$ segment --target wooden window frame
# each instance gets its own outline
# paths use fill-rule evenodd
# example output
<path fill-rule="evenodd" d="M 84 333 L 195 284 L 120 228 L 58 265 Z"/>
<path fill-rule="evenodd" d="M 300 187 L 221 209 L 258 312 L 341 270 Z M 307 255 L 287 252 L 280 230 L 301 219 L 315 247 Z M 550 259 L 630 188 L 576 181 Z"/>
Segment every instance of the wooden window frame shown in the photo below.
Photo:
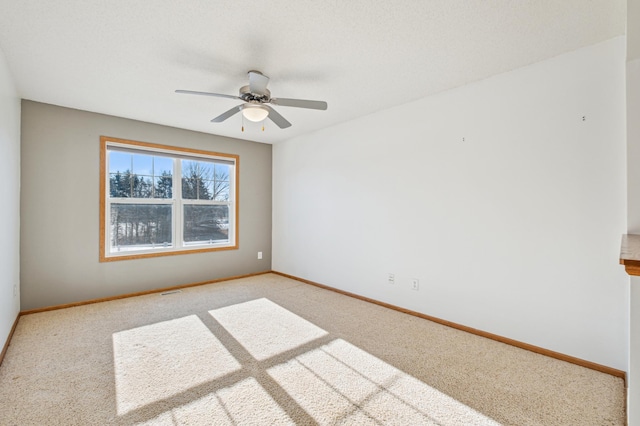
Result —
<path fill-rule="evenodd" d="M 172 146 L 130 140 L 105 136 L 100 136 L 99 217 L 99 262 L 105 262 L 156 257 L 239 249 L 239 156 L 237 155 Z M 113 146 L 146 151 L 152 156 L 154 152 L 166 155 L 173 155 L 177 158 L 192 157 L 193 160 L 211 160 L 219 159 L 233 163 L 233 173 L 230 177 L 229 243 L 212 247 L 204 247 L 200 245 L 183 245 L 183 241 L 176 241 L 176 235 L 182 236 L 182 231 L 176 232 L 176 223 L 182 224 L 182 220 L 177 220 L 175 216 L 183 214 L 183 205 L 198 204 L 192 200 L 187 201 L 183 204 L 182 200 L 178 200 L 175 188 L 181 180 L 181 176 L 173 176 L 174 188 L 172 199 L 136 199 L 136 204 L 171 204 L 174 213 L 172 217 L 172 224 L 173 248 L 155 248 L 150 252 L 128 252 L 124 254 L 111 254 L 108 246 L 110 242 L 110 226 L 106 222 L 110 216 L 107 210 L 111 204 L 108 200 L 109 192 L 109 184 L 107 164 L 107 152 L 108 146 Z"/>

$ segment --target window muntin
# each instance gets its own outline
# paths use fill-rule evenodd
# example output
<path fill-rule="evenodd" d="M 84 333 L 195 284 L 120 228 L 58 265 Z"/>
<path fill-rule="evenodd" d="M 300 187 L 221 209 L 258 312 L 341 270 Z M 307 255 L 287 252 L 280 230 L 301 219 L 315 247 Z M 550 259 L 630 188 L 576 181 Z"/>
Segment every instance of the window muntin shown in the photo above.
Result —
<path fill-rule="evenodd" d="M 101 261 L 237 248 L 237 190 L 238 156 L 201 151 L 101 137 Z"/>

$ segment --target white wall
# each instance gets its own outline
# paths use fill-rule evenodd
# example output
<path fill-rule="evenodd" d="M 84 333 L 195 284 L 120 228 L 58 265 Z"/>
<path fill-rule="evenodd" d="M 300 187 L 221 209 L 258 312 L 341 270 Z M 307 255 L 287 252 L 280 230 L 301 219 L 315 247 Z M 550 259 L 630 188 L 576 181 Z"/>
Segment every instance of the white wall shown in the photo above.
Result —
<path fill-rule="evenodd" d="M 628 0 L 627 29 L 627 153 L 628 209 L 628 233 L 640 234 L 640 0 Z M 640 425 L 640 277 L 631 277 L 630 284 L 630 318 L 629 341 L 630 350 L 629 354 L 628 385 L 628 425 Z"/>
<path fill-rule="evenodd" d="M 0 183 L 0 236 L 0 302 L 0 351 L 4 345 L 20 309 L 19 298 L 20 238 L 20 100 L 18 96 L 3 52 L 0 49 Z"/>
<path fill-rule="evenodd" d="M 626 231 L 625 140 L 625 40 L 621 37 L 549 60 L 275 145 L 274 160 L 273 269 L 430 315 L 626 371 L 627 365 L 627 277 L 618 262 L 620 236 Z M 409 279 L 420 278 L 420 291 L 410 290 Z M 396 273 L 396 285 L 387 284 L 388 272 Z"/>
<path fill-rule="evenodd" d="M 628 374 L 627 378 L 628 392 L 628 401 L 627 405 L 628 409 L 628 426 L 640 425 L 640 277 L 634 276 L 630 278 L 630 328 L 629 333 L 630 339 L 630 354 Z"/>

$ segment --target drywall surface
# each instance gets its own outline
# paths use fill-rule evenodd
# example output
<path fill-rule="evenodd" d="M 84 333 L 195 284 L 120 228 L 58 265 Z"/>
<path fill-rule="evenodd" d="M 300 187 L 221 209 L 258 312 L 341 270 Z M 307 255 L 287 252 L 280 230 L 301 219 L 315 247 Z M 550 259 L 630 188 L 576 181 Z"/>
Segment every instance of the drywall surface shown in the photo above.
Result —
<path fill-rule="evenodd" d="M 20 176 L 20 99 L 17 93 L 6 61 L 3 53 L 0 49 L 0 183 L 0 201 L 0 236 L 0 298 L 0 351 L 4 345 L 20 309 Z"/>
<path fill-rule="evenodd" d="M 627 142 L 628 222 L 628 232 L 632 234 L 640 234 L 640 59 L 627 62 Z M 640 424 L 640 277 L 632 277 L 630 284 L 630 319 L 629 342 L 630 354 L 628 376 L 628 424 L 633 425 Z"/>
<path fill-rule="evenodd" d="M 629 425 L 636 425 L 640 424 L 640 277 L 634 276 L 630 278 L 630 328 L 629 332 L 630 338 L 630 352 L 629 368 L 627 378 L 628 389 L 627 394 L 628 399 L 627 406 L 627 416 Z"/>
<path fill-rule="evenodd" d="M 635 60 L 640 59 L 640 23 L 640 0 L 627 0 L 627 60 Z"/>
<path fill-rule="evenodd" d="M 636 425 L 640 424 L 640 277 L 634 276 L 630 280 L 630 328 L 629 332 L 630 338 L 630 353 L 629 367 L 627 379 L 628 391 L 627 416 L 629 425 Z"/>
<path fill-rule="evenodd" d="M 627 160 L 628 206 L 628 233 L 640 234 L 640 72 L 640 0 L 627 0 L 627 142 L 628 156 Z M 640 424 L 640 277 L 632 277 L 630 281 L 630 307 L 629 353 L 628 386 L 628 425 Z"/>
<path fill-rule="evenodd" d="M 627 369 L 627 276 L 618 262 L 620 236 L 626 231 L 625 140 L 625 38 L 618 38 L 392 109 L 274 145 L 273 269 L 430 315 L 615 368 Z M 419 279 L 419 291 L 412 290 L 411 280 Z M 388 273 L 395 273 L 395 284 L 388 284 Z"/>
<path fill-rule="evenodd" d="M 271 145 L 221 137 L 23 100 L 22 107 L 22 260 L 22 310 L 92 299 L 263 271 L 271 269 Z M 239 198 L 239 250 L 233 250 L 99 263 L 99 139 L 101 135 L 132 140 L 240 155 Z M 263 260 L 257 260 L 257 251 L 263 251 Z"/>

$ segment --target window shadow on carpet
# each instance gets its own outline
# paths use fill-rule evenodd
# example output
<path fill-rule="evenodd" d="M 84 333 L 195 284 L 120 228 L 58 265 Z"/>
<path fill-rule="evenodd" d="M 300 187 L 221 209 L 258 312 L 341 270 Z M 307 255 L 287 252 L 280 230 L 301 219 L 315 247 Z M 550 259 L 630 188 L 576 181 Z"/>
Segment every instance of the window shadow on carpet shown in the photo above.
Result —
<path fill-rule="evenodd" d="M 260 298 L 193 315 L 131 329 L 112 334 L 118 422 L 126 423 L 164 425 L 199 424 L 233 425 L 246 424 L 377 424 L 498 425 L 495 421 L 359 348 L 338 336 L 330 333 L 266 298 Z"/>

